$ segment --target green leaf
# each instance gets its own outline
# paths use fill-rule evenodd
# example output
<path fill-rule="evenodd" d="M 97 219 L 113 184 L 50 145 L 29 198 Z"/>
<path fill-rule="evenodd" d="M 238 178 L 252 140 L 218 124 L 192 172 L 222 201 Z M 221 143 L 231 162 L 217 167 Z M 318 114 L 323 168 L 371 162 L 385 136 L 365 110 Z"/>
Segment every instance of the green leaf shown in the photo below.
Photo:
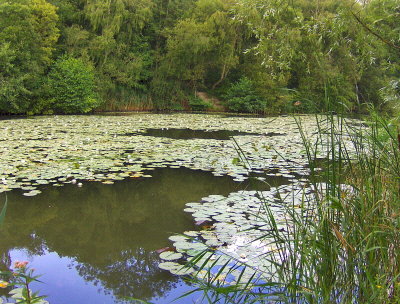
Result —
<path fill-rule="evenodd" d="M 4 222 L 7 208 L 7 197 L 4 205 L 0 214 L 0 225 Z"/>
<path fill-rule="evenodd" d="M 337 197 L 330 197 L 329 199 L 331 203 L 331 205 L 330 203 L 331 208 L 336 209 L 340 211 L 344 211 L 343 207 L 340 201 Z"/>
<path fill-rule="evenodd" d="M 238 165 L 240 163 L 240 159 L 239 158 L 236 158 L 232 159 L 232 164 L 234 165 Z"/>

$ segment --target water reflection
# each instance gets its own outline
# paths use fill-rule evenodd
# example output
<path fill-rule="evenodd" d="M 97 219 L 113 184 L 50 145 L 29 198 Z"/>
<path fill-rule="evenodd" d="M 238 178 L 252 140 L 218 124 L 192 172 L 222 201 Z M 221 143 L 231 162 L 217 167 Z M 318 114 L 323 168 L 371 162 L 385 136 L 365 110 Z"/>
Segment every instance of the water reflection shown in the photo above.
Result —
<path fill-rule="evenodd" d="M 169 245 L 168 236 L 195 228 L 191 216 L 183 212 L 184 203 L 196 201 L 212 193 L 226 195 L 241 188 L 252 187 L 248 182 L 240 184 L 233 182 L 230 177 L 215 177 L 211 173 L 186 169 L 169 169 L 165 168 L 152 171 L 153 178 L 124 180 L 111 185 L 105 185 L 98 183 L 84 183 L 82 188 L 70 184 L 60 188 L 49 186 L 41 188 L 42 194 L 35 197 L 24 197 L 18 190 L 7 194 L 9 203 L 6 220 L 0 231 L 0 252 L 2 259 L 2 268 L 10 266 L 10 251 L 17 249 L 25 249 L 29 255 L 41 256 L 45 258 L 51 252 L 57 253 L 60 258 L 68 258 L 73 261 L 72 265 L 84 280 L 104 289 L 106 298 L 108 293 L 119 299 L 126 296 L 130 296 L 146 300 L 160 298 L 156 303 L 164 303 L 162 299 L 166 292 L 176 287 L 178 278 L 158 269 L 159 257 L 154 251 Z M 86 295 L 82 295 L 80 303 L 89 303 Z M 285 179 L 274 180 L 276 185 L 284 183 Z M 3 202 L 6 196 L 3 192 L 0 198 Z M 61 303 L 58 299 L 54 299 L 54 303 Z M 50 290 L 49 295 L 57 293 Z M 54 269 L 55 274 L 60 270 Z M 65 295 L 70 291 L 64 290 Z"/>
<path fill-rule="evenodd" d="M 127 133 L 123 135 L 130 136 L 141 135 L 155 137 L 163 137 L 173 139 L 209 139 L 226 140 L 230 140 L 232 136 L 253 135 L 261 135 L 258 133 L 242 132 L 235 130 L 212 130 L 208 131 L 204 130 L 195 130 L 186 128 L 182 129 L 170 128 L 169 129 L 165 128 L 166 129 L 148 129 L 143 133 Z"/>

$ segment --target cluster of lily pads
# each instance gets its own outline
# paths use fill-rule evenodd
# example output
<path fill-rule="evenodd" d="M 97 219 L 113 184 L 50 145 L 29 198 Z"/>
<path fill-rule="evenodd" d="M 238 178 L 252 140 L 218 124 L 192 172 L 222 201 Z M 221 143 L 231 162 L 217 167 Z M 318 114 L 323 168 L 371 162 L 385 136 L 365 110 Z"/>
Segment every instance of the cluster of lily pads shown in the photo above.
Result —
<path fill-rule="evenodd" d="M 195 220 L 211 224 L 208 228 L 200 231 L 187 231 L 182 234 L 169 237 L 177 251 L 160 253 L 160 258 L 165 261 L 160 264 L 160 268 L 167 270 L 174 274 L 183 275 L 190 274 L 198 276 L 216 276 L 211 281 L 216 281 L 220 284 L 236 284 L 240 281 L 249 283 L 249 279 L 269 281 L 274 275 L 274 268 L 272 260 L 278 261 L 284 249 L 277 247 L 269 232 L 273 229 L 270 221 L 267 217 L 269 212 L 273 215 L 277 230 L 290 234 L 292 217 L 287 213 L 296 210 L 303 213 L 313 214 L 312 204 L 304 206 L 304 197 L 315 191 L 306 183 L 298 182 L 292 184 L 274 187 L 267 191 L 246 191 L 234 192 L 227 196 L 213 195 L 204 198 L 199 202 L 189 202 L 184 210 L 191 213 Z"/>
<path fill-rule="evenodd" d="M 307 162 L 298 125 L 292 117 L 259 118 L 255 117 L 228 117 L 220 115 L 161 114 L 136 114 L 127 116 L 47 116 L 13 120 L 0 120 L 0 193 L 14 189 L 22 189 L 27 197 L 40 193 L 38 186 L 48 184 L 56 186 L 71 183 L 81 186 L 83 181 L 98 181 L 111 185 L 114 181 L 128 178 L 151 177 L 145 171 L 159 167 L 186 168 L 212 171 L 214 175 L 229 175 L 239 182 L 246 179 L 252 171 L 264 173 L 268 175 L 282 175 L 295 180 L 295 174 L 307 174 Z M 146 130 L 155 126 L 161 129 L 185 129 L 213 131 L 227 130 L 253 134 L 234 136 L 235 141 L 202 138 L 180 139 L 146 136 Z M 312 138 L 318 131 L 316 119 L 312 116 L 301 116 L 299 119 L 306 133 Z M 247 161 L 238 161 L 238 147 Z"/>
<path fill-rule="evenodd" d="M 169 238 L 176 250 L 161 253 L 160 257 L 163 261 L 158 267 L 177 275 L 214 276 L 213 281 L 225 284 L 234 284 L 252 279 L 270 280 L 274 273 L 274 265 L 269 261 L 278 259 L 284 249 L 275 245 L 269 233 L 271 228 L 265 209 L 272 213 L 278 229 L 290 233 L 290 218 L 286 212 L 296 210 L 303 212 L 303 195 L 315 191 L 308 186 L 306 179 L 298 178 L 309 174 L 307 153 L 304 148 L 304 137 L 320 146 L 314 157 L 325 158 L 326 144 L 321 136 L 321 117 L 310 116 L 288 117 L 229 117 L 221 115 L 161 114 L 135 114 L 127 116 L 47 116 L 13 120 L 0 120 L 0 193 L 20 188 L 27 197 L 40 194 L 39 186 L 48 184 L 59 186 L 70 183 L 81 187 L 85 181 L 97 181 L 107 185 L 128 178 L 140 178 L 151 177 L 148 171 L 160 167 L 178 168 L 182 167 L 198 170 L 210 171 L 217 176 L 228 175 L 237 181 L 242 181 L 254 174 L 260 179 L 268 181 L 268 176 L 281 176 L 287 178 L 290 184 L 264 191 L 239 191 L 226 196 L 211 195 L 198 202 L 187 203 L 184 211 L 192 213 L 195 221 L 206 224 L 207 228 L 199 231 L 187 231 Z M 204 138 L 181 139 L 147 135 L 146 131 L 156 126 L 161 130 L 175 129 L 202 130 L 209 132 L 225 130 L 242 132 L 231 140 Z M 341 139 L 344 146 L 350 141 L 351 134 L 342 133 Z M 347 151 L 351 153 L 351 145 L 347 145 Z"/>
<path fill-rule="evenodd" d="M 271 229 L 263 211 L 267 207 L 279 229 L 289 229 L 287 211 L 295 209 L 301 202 L 303 194 L 313 191 L 307 186 L 307 180 L 297 178 L 309 174 L 307 154 L 304 148 L 304 137 L 320 146 L 314 157 L 325 157 L 327 143 L 320 137 L 323 124 L 330 124 L 315 116 L 281 117 L 229 117 L 221 115 L 159 114 L 135 114 L 127 116 L 47 116 L 24 119 L 0 121 L 0 192 L 21 189 L 27 197 L 41 193 L 37 186 L 49 184 L 60 186 L 70 183 L 82 186 L 83 181 L 98 181 L 108 185 L 126 178 L 152 177 L 147 172 L 158 167 L 187 168 L 212 172 L 216 176 L 228 175 L 241 182 L 253 174 L 263 181 L 270 176 L 286 177 L 291 184 L 261 192 L 247 191 L 232 193 L 228 196 L 211 195 L 198 202 L 188 203 L 185 211 L 191 212 L 196 222 L 209 223 L 209 228 L 199 231 L 189 231 L 170 237 L 177 251 L 160 253 L 160 257 L 163 261 L 159 267 L 174 274 L 183 275 L 194 273 L 198 276 L 215 274 L 215 280 L 234 285 L 240 279 L 272 277 L 274 267 L 269 261 L 282 253 L 283 248 L 277 248 L 267 234 Z M 240 132 L 232 140 L 209 138 L 168 138 L 168 131 L 164 136 L 150 136 L 145 132 L 156 127 L 160 130 L 202 130 L 210 133 L 223 130 Z M 341 133 L 341 140 L 344 145 L 349 141 L 351 134 Z M 351 145 L 347 145 L 347 151 L 351 154 Z M 192 261 L 185 267 L 187 261 Z"/>

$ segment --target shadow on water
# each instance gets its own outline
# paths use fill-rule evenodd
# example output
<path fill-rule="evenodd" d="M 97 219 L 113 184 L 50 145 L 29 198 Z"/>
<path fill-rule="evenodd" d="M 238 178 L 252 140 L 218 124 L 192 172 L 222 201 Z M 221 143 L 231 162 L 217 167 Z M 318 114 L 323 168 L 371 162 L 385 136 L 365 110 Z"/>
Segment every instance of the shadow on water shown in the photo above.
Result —
<path fill-rule="evenodd" d="M 215 131 L 197 130 L 193 130 L 188 128 L 180 129 L 170 128 L 172 129 L 148 129 L 143 133 L 127 133 L 122 135 L 129 136 L 133 136 L 138 135 L 156 137 L 163 137 L 173 139 L 206 139 L 229 140 L 232 136 L 255 135 L 261 135 L 258 133 L 242 132 L 235 130 L 219 130 Z"/>
<path fill-rule="evenodd" d="M 21 115 L 0 115 L 0 121 L 3 120 L 9 120 L 22 119 L 26 119 L 30 118 L 29 116 Z"/>
<path fill-rule="evenodd" d="M 155 250 L 171 245 L 167 238 L 173 234 L 195 229 L 191 215 L 183 212 L 185 203 L 199 200 L 203 197 L 212 194 L 226 195 L 240 189 L 269 189 L 264 183 L 253 184 L 249 181 L 237 184 L 229 176 L 217 177 L 208 172 L 180 169 L 163 168 L 151 171 L 153 178 L 129 179 L 117 182 L 113 185 L 105 185 L 93 182 L 84 183 L 82 188 L 69 184 L 62 187 L 43 186 L 41 195 L 33 197 L 22 196 L 20 190 L 7 193 L 9 203 L 6 220 L 0 230 L 0 248 L 1 268 L 9 268 L 16 258 L 12 256 L 16 250 L 22 250 L 28 256 L 40 258 L 52 267 L 37 270 L 46 274 L 42 279 L 46 284 L 46 289 L 50 302 L 61 304 L 68 303 L 116 303 L 126 296 L 134 297 L 159 303 L 170 303 L 165 298 L 167 293 L 179 289 L 180 279 L 158 268 L 159 258 Z M 68 281 L 77 281 L 76 277 L 56 278 L 61 275 L 75 276 L 84 279 L 76 289 L 85 291 L 72 297 L 73 291 L 69 290 Z M 62 271 L 64 258 L 68 259 L 68 267 L 75 269 L 75 273 Z M 287 183 L 285 178 L 270 180 L 275 185 Z M 91 296 L 88 285 L 95 285 L 96 300 Z M 3 202 L 6 196 L 3 192 L 0 198 Z M 46 276 L 54 278 L 46 282 Z"/>

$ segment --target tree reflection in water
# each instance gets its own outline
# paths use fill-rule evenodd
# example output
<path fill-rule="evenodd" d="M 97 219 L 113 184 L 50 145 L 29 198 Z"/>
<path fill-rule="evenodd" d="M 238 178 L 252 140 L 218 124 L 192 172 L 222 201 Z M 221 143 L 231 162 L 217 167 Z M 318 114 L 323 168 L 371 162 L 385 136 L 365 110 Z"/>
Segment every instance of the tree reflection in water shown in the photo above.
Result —
<path fill-rule="evenodd" d="M 165 168 L 152 171 L 153 178 L 124 180 L 111 185 L 89 182 L 80 188 L 74 185 L 67 185 L 61 188 L 48 186 L 42 188 L 42 193 L 35 197 L 23 197 L 19 191 L 14 191 L 7 194 L 9 203 L 6 220 L 0 232 L 0 253 L 5 258 L 10 250 L 24 248 L 30 255 L 44 255 L 46 251 L 55 252 L 61 257 L 69 257 L 75 261 L 73 265 L 84 279 L 104 288 L 107 292 L 111 292 L 118 298 L 129 296 L 148 300 L 155 297 L 162 297 L 165 292 L 173 288 L 178 279 L 158 268 L 159 258 L 154 251 L 169 245 L 168 236 L 194 228 L 191 216 L 183 212 L 184 204 L 191 201 L 196 201 L 210 194 L 226 194 L 247 186 L 245 183 L 240 184 L 234 183 L 230 177 L 215 177 L 211 173 L 184 169 L 169 169 Z M 4 265 L 7 259 L 2 258 L 3 267 L 11 265 Z M 3 193 L 0 198 L 5 198 Z"/>

